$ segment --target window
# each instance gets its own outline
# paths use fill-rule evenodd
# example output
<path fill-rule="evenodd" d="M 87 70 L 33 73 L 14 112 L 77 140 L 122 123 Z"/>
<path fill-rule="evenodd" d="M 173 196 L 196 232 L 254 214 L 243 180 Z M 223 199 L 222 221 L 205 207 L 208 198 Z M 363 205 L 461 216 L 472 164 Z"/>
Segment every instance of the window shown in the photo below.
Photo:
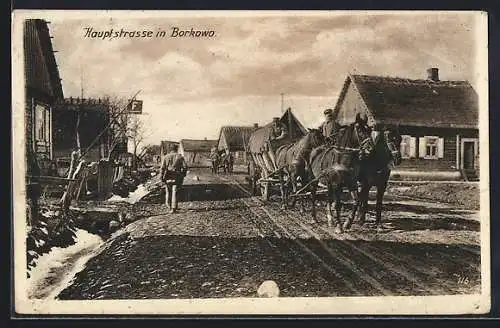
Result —
<path fill-rule="evenodd" d="M 40 104 L 35 104 L 35 140 L 38 142 L 50 142 L 50 112 L 47 107 Z"/>
<path fill-rule="evenodd" d="M 419 157 L 426 159 L 438 159 L 444 157 L 444 139 L 436 136 L 426 136 L 419 138 Z"/>

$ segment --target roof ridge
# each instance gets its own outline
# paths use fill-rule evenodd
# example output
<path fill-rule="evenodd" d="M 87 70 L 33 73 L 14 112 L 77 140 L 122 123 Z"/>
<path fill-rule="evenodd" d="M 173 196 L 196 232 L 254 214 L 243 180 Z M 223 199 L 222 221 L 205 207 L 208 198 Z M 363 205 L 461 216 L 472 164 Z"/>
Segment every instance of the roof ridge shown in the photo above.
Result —
<path fill-rule="evenodd" d="M 405 77 L 393 76 L 371 75 L 373 74 L 352 74 L 351 76 L 355 77 L 366 78 L 371 78 L 384 80 L 397 80 L 407 82 L 430 83 L 438 85 L 440 84 L 453 83 L 458 83 L 469 84 L 471 83 L 467 80 L 447 80 L 431 81 L 427 79 L 417 78 L 419 79 Z"/>

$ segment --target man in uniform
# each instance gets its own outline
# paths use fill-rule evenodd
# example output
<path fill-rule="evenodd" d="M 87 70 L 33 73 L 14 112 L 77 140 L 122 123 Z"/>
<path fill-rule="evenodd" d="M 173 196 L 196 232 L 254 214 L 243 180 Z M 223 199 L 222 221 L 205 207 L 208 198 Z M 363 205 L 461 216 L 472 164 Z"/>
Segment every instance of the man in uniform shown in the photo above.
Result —
<path fill-rule="evenodd" d="M 212 173 L 217 173 L 219 162 L 219 154 L 216 147 L 213 147 L 212 149 L 211 147 L 210 158 L 212 166 Z"/>
<path fill-rule="evenodd" d="M 188 168 L 183 156 L 178 153 L 178 145 L 173 145 L 172 150 L 164 158 L 161 168 L 161 175 L 162 181 L 166 184 L 165 191 L 166 191 L 165 200 L 166 205 L 170 208 L 170 213 L 174 213 L 177 209 L 177 195 L 178 189 L 182 186 L 184 178 L 186 175 Z"/>
<path fill-rule="evenodd" d="M 355 122 L 368 131 L 370 131 L 371 133 L 371 129 L 368 125 L 368 117 L 366 113 L 364 112 L 358 112 L 356 115 Z"/>
<path fill-rule="evenodd" d="M 226 159 L 228 167 L 228 173 L 232 173 L 233 171 L 234 161 L 234 157 L 232 153 L 228 150 L 226 150 Z"/>
<path fill-rule="evenodd" d="M 276 169 L 277 167 L 275 150 L 280 147 L 285 139 L 288 135 L 287 127 L 281 122 L 279 117 L 273 118 L 273 123 L 271 129 L 271 133 L 268 148 L 268 152 L 272 162 L 272 163 Z"/>
<path fill-rule="evenodd" d="M 340 126 L 340 124 L 334 120 L 333 115 L 333 110 L 328 108 L 324 111 L 325 119 L 324 123 L 319 128 L 322 132 L 323 136 L 324 136 L 328 143 L 334 144 L 336 141 L 337 134 L 339 130 Z"/>

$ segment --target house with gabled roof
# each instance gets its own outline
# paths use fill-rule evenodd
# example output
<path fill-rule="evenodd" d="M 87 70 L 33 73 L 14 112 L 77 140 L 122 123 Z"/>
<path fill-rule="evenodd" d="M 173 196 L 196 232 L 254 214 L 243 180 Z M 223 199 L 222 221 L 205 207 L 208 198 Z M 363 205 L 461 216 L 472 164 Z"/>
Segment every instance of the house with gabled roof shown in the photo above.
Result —
<path fill-rule="evenodd" d="M 368 117 L 368 124 L 375 130 L 380 130 L 386 127 L 396 127 L 402 136 L 401 151 L 403 158 L 403 163 L 392 171 L 393 177 L 406 177 L 456 179 L 477 179 L 479 175 L 479 152 L 478 95 L 468 81 L 443 81 L 439 79 L 439 72 L 437 68 L 429 68 L 427 72 L 427 79 L 409 79 L 405 78 L 350 74 L 346 78 L 334 110 L 334 117 L 340 124 L 345 125 L 354 122 L 356 112 L 365 112 Z"/>
<path fill-rule="evenodd" d="M 218 140 L 207 140 L 206 138 L 202 140 L 194 139 L 184 139 L 180 140 L 179 145 L 179 153 L 184 157 L 186 162 L 188 166 L 195 167 L 210 167 L 211 163 L 210 158 L 210 153 L 212 149 L 217 147 Z"/>
<path fill-rule="evenodd" d="M 235 164 L 247 164 L 248 142 L 251 134 L 258 128 L 258 124 L 254 124 L 253 126 L 225 126 L 221 127 L 219 134 L 218 143 L 217 147 L 219 151 L 232 152 Z"/>
<path fill-rule="evenodd" d="M 34 154 L 41 169 L 40 175 L 46 175 L 50 169 L 51 161 L 53 158 L 52 118 L 53 106 L 55 102 L 63 98 L 63 92 L 61 80 L 52 45 L 48 24 L 45 20 L 39 19 L 27 19 L 24 23 L 23 37 L 24 55 L 25 103 L 26 151 Z"/>

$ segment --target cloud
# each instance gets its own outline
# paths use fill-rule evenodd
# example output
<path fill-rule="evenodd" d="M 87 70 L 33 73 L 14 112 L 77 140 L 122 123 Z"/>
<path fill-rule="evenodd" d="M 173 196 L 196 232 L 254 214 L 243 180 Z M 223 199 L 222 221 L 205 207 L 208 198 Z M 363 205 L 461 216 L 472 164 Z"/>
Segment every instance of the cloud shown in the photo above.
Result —
<path fill-rule="evenodd" d="M 323 108 L 333 106 L 347 74 L 352 71 L 359 73 L 425 79 L 427 67 L 439 67 L 441 79 L 471 80 L 474 85 L 476 35 L 474 15 L 469 13 L 401 12 L 396 13 L 366 13 L 311 15 L 296 13 L 290 16 L 236 17 L 173 17 L 142 19 L 52 19 L 50 27 L 65 92 L 66 96 L 80 96 L 82 79 L 85 95 L 96 97 L 108 94 L 129 97 L 140 89 L 153 140 L 187 137 L 216 137 L 221 125 L 265 123 L 279 113 L 281 104 L 280 93 L 285 93 L 285 101 L 309 127 L 319 123 Z M 95 40 L 84 37 L 84 27 L 91 27 L 95 30 L 113 29 L 166 31 L 169 36 L 172 27 L 216 30 L 216 37 L 207 39 L 172 38 Z"/>

